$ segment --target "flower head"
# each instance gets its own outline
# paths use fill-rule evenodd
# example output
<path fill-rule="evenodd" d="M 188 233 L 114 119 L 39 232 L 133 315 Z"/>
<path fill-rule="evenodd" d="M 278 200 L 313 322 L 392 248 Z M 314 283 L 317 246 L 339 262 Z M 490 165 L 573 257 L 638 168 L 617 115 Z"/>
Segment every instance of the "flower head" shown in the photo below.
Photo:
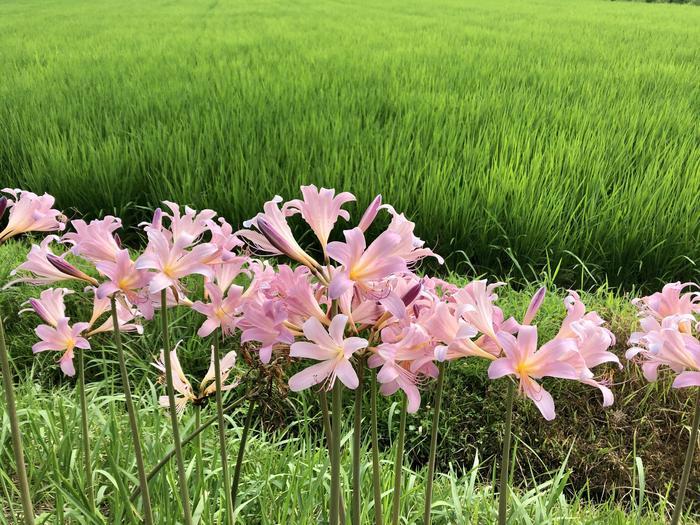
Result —
<path fill-rule="evenodd" d="M 324 250 L 331 232 L 339 217 L 349 221 L 349 213 L 342 209 L 342 205 L 356 200 L 355 196 L 347 192 L 343 192 L 335 196 L 335 189 L 318 188 L 314 185 L 300 187 L 304 199 L 295 199 L 286 203 L 284 207 L 286 212 L 292 214 L 300 213 L 302 217 L 315 233 Z"/>
<path fill-rule="evenodd" d="M 4 208 L 10 208 L 8 222 L 4 230 L 0 231 L 0 242 L 14 236 L 29 232 L 38 231 L 42 232 L 64 230 L 66 220 L 59 210 L 53 209 L 55 198 L 48 194 L 40 196 L 26 190 L 4 188 L 3 192 L 12 195 L 13 200 L 5 200 Z"/>
<path fill-rule="evenodd" d="M 327 389 L 332 388 L 337 377 L 348 388 L 355 389 L 359 384 L 359 380 L 350 359 L 355 352 L 366 347 L 369 343 L 366 339 L 355 337 L 344 338 L 344 334 L 348 319 L 346 315 L 338 314 L 333 319 L 327 332 L 318 319 L 312 317 L 304 323 L 303 331 L 307 341 L 297 342 L 291 345 L 290 356 L 294 357 L 314 359 L 321 362 L 307 368 L 296 374 L 289 379 L 289 386 L 292 391 L 299 391 L 323 382 L 327 380 L 326 385 Z"/>
<path fill-rule="evenodd" d="M 105 218 L 87 223 L 82 220 L 71 221 L 75 232 L 66 233 L 63 237 L 64 242 L 72 244 L 71 252 L 94 263 L 105 262 L 115 262 L 120 248 L 115 235 L 115 231 L 122 227 L 121 219 L 111 216 L 106 216 Z"/>
<path fill-rule="evenodd" d="M 81 334 L 90 326 L 85 322 L 77 323 L 71 327 L 68 318 L 63 318 L 58 320 L 56 327 L 45 325 L 39 325 L 35 330 L 37 336 L 42 340 L 33 345 L 32 350 L 35 353 L 51 350 L 63 352 L 58 362 L 62 370 L 67 376 L 75 376 L 75 369 L 73 364 L 74 348 L 86 349 L 90 349 L 90 344 Z"/>

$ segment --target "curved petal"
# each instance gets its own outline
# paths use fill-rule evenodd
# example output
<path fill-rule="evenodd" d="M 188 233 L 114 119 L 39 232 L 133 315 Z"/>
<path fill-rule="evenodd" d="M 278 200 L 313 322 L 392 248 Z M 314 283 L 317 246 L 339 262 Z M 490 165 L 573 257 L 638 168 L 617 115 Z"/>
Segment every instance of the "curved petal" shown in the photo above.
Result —
<path fill-rule="evenodd" d="M 496 360 L 491 363 L 488 369 L 488 375 L 489 379 L 495 379 L 500 378 L 506 375 L 512 375 L 517 374 L 512 364 L 511 360 L 505 358 L 501 358 Z"/>
<path fill-rule="evenodd" d="M 672 385 L 673 388 L 682 388 L 692 386 L 700 386 L 700 372 L 691 371 L 687 371 L 679 374 L 675 379 Z"/>
<path fill-rule="evenodd" d="M 350 389 L 356 389 L 359 384 L 359 379 L 351 363 L 346 360 L 340 360 L 336 365 L 334 371 L 336 378 L 340 379 L 343 384 Z"/>
<path fill-rule="evenodd" d="M 335 364 L 331 361 L 323 361 L 323 362 L 315 364 L 299 372 L 290 378 L 288 382 L 290 390 L 296 392 L 300 391 L 322 382 L 330 375 Z"/>

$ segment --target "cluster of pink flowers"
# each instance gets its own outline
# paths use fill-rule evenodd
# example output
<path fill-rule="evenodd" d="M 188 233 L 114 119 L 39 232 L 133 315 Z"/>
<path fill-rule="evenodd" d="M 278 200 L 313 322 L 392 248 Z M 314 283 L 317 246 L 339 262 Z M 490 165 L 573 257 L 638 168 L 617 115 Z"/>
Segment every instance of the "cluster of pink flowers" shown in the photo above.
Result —
<path fill-rule="evenodd" d="M 491 361 L 488 373 L 493 379 L 512 374 L 519 382 L 521 392 L 533 400 L 547 420 L 554 417 L 554 401 L 536 380 L 549 376 L 574 380 L 600 388 L 606 406 L 614 400 L 609 388 L 595 379 L 591 368 L 605 362 L 620 362 L 608 349 L 616 341 L 596 312 L 588 312 L 575 291 L 565 299 L 567 314 L 555 339 L 538 348 L 537 326 L 531 325 L 545 296 L 544 288 L 537 292 L 522 322 L 505 318 L 496 301 L 496 288 L 502 284 L 478 280 L 461 287 L 416 273 L 416 264 L 427 257 L 443 262 L 414 232 L 416 225 L 377 196 L 363 214 L 357 226 L 343 230 L 342 239 L 329 242 L 338 220 L 350 221 L 345 205 L 356 200 L 352 194 L 310 186 L 302 187 L 302 198 L 286 201 L 277 196 L 237 232 L 212 210 L 198 211 L 169 202 L 155 212 L 152 221 L 141 225 L 149 241 L 142 254 L 134 256 L 121 246 L 117 233 L 122 221 L 110 216 L 89 222 L 74 220 L 71 231 L 60 237 L 50 236 L 31 248 L 27 261 L 17 268 L 17 280 L 46 285 L 69 279 L 85 280 L 95 305 L 91 321 L 69 324 L 64 305 L 65 289 L 49 289 L 29 304 L 45 323 L 36 329 L 40 340 L 33 350 L 62 350 L 61 368 L 72 375 L 73 348 L 89 349 L 88 336 L 111 329 L 111 320 L 95 325 L 108 308 L 111 295 L 119 299 L 120 330 L 140 330 L 139 319 L 151 319 L 160 305 L 160 293 L 166 290 L 168 306 L 184 305 L 205 316 L 197 335 L 205 338 L 219 329 L 223 337 L 239 332 L 241 342 L 254 344 L 263 363 L 268 363 L 274 353 L 286 353 L 289 357 L 318 361 L 289 378 L 290 390 L 297 391 L 317 385 L 329 390 L 338 378 L 349 389 L 359 386 L 355 365 L 361 358 L 376 370 L 381 392 L 388 396 L 400 390 L 407 396 L 409 413 L 420 408 L 420 383 L 439 374 L 436 362 L 474 356 Z M 33 217 L 35 230 L 61 229 L 65 224 L 55 222 L 60 213 L 47 208 L 54 199 L 16 191 L 20 197 L 11 209 L 22 216 L 10 219 L 10 232 L 30 231 L 29 216 Z M 297 214 L 316 236 L 318 259 L 299 244 L 288 221 Z M 182 400 L 197 400 L 174 355 L 174 382 Z M 70 245 L 70 253 L 95 270 L 85 273 L 52 250 L 54 242 Z M 371 241 L 365 235 L 380 213 L 387 213 L 388 226 Z M 270 264 L 264 256 L 287 256 L 295 264 Z M 227 376 L 236 356 L 224 356 Z M 200 297 L 192 297 L 191 289 L 204 289 Z M 198 288 L 192 276 L 199 276 L 203 283 Z"/>
<path fill-rule="evenodd" d="M 635 345 L 627 351 L 626 358 L 640 361 L 645 378 L 649 381 L 656 381 L 660 366 L 667 366 L 677 374 L 672 387 L 679 388 L 694 386 L 700 386 L 700 341 L 697 336 L 698 332 L 697 316 L 700 311 L 700 291 L 683 291 L 691 287 L 698 288 L 694 283 L 667 283 L 661 291 L 633 301 L 639 312 L 641 331 L 633 333 L 630 338 L 630 344 Z"/>

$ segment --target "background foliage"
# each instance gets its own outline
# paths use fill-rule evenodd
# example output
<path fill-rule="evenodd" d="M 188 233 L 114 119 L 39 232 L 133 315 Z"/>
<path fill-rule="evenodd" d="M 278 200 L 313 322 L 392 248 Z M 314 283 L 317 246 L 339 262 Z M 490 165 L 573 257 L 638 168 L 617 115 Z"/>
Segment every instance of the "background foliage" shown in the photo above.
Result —
<path fill-rule="evenodd" d="M 259 210 L 264 200 L 277 193 L 291 199 L 301 184 L 312 183 L 357 192 L 364 206 L 378 191 L 417 222 L 419 235 L 446 256 L 452 270 L 533 276 L 544 266 L 564 261 L 557 278 L 563 285 L 594 280 L 631 287 L 667 278 L 697 277 L 698 244 L 697 197 L 700 192 L 700 11 L 694 7 L 621 2 L 544 0 L 389 2 L 274 1 L 108 2 L 19 0 L 0 4 L 0 184 L 52 192 L 63 206 L 91 216 L 114 212 L 134 224 L 164 198 L 218 210 L 236 225 Z"/>

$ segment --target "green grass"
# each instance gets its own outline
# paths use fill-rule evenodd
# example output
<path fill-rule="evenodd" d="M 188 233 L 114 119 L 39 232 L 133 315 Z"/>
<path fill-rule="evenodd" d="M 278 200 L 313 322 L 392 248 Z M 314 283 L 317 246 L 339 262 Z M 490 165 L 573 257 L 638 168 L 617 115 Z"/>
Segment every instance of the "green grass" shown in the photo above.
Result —
<path fill-rule="evenodd" d="M 60 205 L 93 216 L 114 211 L 133 224 L 148 213 L 144 208 L 167 198 L 218 210 L 236 224 L 254 214 L 275 192 L 291 199 L 300 184 L 316 183 L 357 192 L 363 206 L 377 192 L 417 221 L 419 234 L 448 257 L 450 267 L 534 278 L 543 266 L 563 260 L 558 282 L 602 281 L 629 286 L 697 276 L 698 245 L 697 196 L 700 191 L 700 45 L 700 11 L 697 7 L 590 0 L 381 2 L 233 2 L 228 0 L 89 2 L 81 0 L 0 2 L 0 184 L 54 192 Z"/>

